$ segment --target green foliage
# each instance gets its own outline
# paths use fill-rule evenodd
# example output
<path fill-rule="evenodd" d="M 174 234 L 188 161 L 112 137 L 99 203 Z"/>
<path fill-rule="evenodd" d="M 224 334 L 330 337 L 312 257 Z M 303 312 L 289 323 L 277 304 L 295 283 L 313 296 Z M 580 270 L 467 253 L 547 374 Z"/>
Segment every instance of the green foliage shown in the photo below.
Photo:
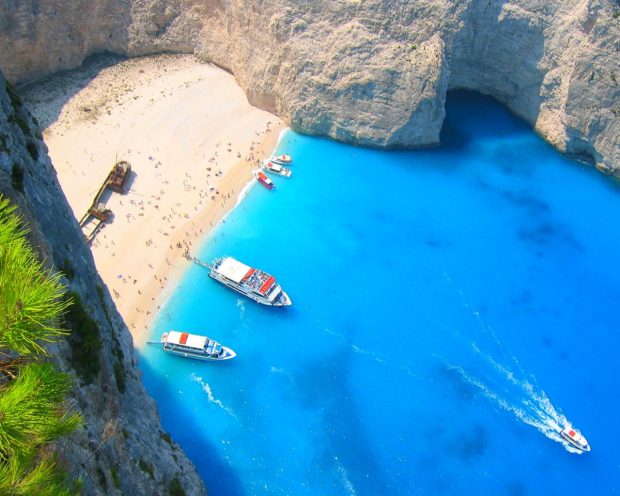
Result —
<path fill-rule="evenodd" d="M 7 138 L 6 134 L 0 133 L 0 152 L 8 153 Z"/>
<path fill-rule="evenodd" d="M 64 472 L 58 468 L 55 454 L 44 452 L 39 455 L 32 454 L 14 457 L 0 463 L 0 494 L 15 496 L 73 496 L 79 494 L 79 484 L 69 482 Z"/>
<path fill-rule="evenodd" d="M 120 479 L 116 470 L 114 467 L 111 467 L 110 469 L 110 473 L 115 487 L 118 489 L 120 489 Z"/>
<path fill-rule="evenodd" d="M 25 136 L 30 136 L 31 132 L 28 124 L 24 117 L 18 113 L 14 113 L 8 116 L 8 120 L 9 122 L 17 124 L 22 131 Z"/>
<path fill-rule="evenodd" d="M 73 292 L 68 292 L 68 297 L 72 302 L 65 314 L 65 324 L 72 332 L 68 339 L 72 351 L 71 358 L 71 364 L 78 374 L 85 383 L 91 383 L 100 370 L 100 351 L 102 347 L 99 328 L 96 323 L 90 316 L 84 307 L 78 294 Z"/>
<path fill-rule="evenodd" d="M 59 301 L 64 292 L 59 276 L 45 269 L 28 244 L 19 219 L 14 213 L 14 207 L 10 207 L 5 199 L 0 199 L 0 348 L 8 348 L 23 356 L 46 353 L 40 342 L 55 342 L 60 336 L 67 333 L 55 325 L 68 303 Z"/>
<path fill-rule="evenodd" d="M 185 496 L 185 492 L 180 482 L 176 476 L 170 483 L 169 486 L 169 495 L 172 496 Z"/>
<path fill-rule="evenodd" d="M 59 467 L 55 456 L 49 447 L 51 441 L 69 433 L 81 424 L 81 417 L 66 408 L 65 399 L 71 386 L 69 376 L 58 372 L 52 364 L 33 361 L 46 353 L 42 343 L 58 340 L 65 332 L 57 327 L 56 323 L 66 308 L 66 304 L 61 299 L 64 289 L 59 282 L 59 276 L 46 270 L 36 257 L 26 238 L 21 222 L 6 200 L 0 197 L 0 495 L 70 496 L 79 493 L 79 484 L 68 482 L 67 476 Z"/>
<path fill-rule="evenodd" d="M 27 144 L 27 149 L 31 157 L 34 161 L 37 161 L 39 157 L 39 152 L 37 146 L 33 141 L 29 141 Z"/>
<path fill-rule="evenodd" d="M 116 358 L 116 361 L 114 365 L 114 372 L 117 388 L 121 393 L 125 393 L 126 386 L 124 368 L 122 364 L 124 357 L 123 352 L 115 332 L 115 329 L 112 323 L 107 307 L 103 288 L 97 284 L 96 288 L 99 299 L 107 321 L 110 327 L 111 335 L 114 342 L 114 347 L 113 351 Z"/>
<path fill-rule="evenodd" d="M 22 106 L 22 102 L 21 99 L 18 94 L 16 89 L 9 81 L 5 80 L 5 84 L 7 92 L 9 96 L 14 107 L 17 108 Z"/>
<path fill-rule="evenodd" d="M 142 458 L 140 458 L 139 462 L 139 466 L 142 471 L 150 475 L 151 478 L 154 478 L 153 471 L 153 466 L 147 461 Z"/>
<path fill-rule="evenodd" d="M 172 446 L 172 440 L 168 432 L 162 432 L 160 436 L 165 442 L 171 446 Z"/>
<path fill-rule="evenodd" d="M 103 491 L 107 490 L 107 480 L 103 471 L 100 467 L 97 467 L 97 475 L 99 482 L 100 486 L 105 490 Z"/>
<path fill-rule="evenodd" d="M 70 280 L 73 280 L 75 273 L 74 269 L 71 263 L 68 258 L 63 259 L 63 264 L 59 267 L 61 271 L 65 277 Z"/>
<path fill-rule="evenodd" d="M 12 167 L 11 176 L 11 180 L 13 188 L 19 192 L 23 193 L 24 189 L 24 171 L 22 167 L 18 164 L 14 163 Z"/>
<path fill-rule="evenodd" d="M 126 388 L 124 368 L 123 369 L 122 363 L 117 360 L 114 364 L 114 374 L 117 387 L 120 393 L 124 393 Z"/>
<path fill-rule="evenodd" d="M 51 363 L 30 363 L 21 367 L 16 379 L 3 388 L 0 397 L 0 410 L 2 414 L 0 424 L 0 458 L 16 457 L 31 450 L 33 445 L 40 445 L 71 432 L 80 425 L 80 417 L 74 413 L 59 414 L 59 408 L 70 388 L 69 376 L 58 372 Z"/>

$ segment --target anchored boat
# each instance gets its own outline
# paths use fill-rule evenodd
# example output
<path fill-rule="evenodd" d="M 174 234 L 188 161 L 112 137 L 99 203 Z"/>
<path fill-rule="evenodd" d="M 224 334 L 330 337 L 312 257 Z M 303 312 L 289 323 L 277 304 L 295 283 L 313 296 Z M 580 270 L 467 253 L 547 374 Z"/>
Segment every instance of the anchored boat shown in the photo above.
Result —
<path fill-rule="evenodd" d="M 291 156 L 286 154 L 282 154 L 282 155 L 273 156 L 269 159 L 273 162 L 277 164 L 287 165 L 292 163 L 292 158 Z"/>
<path fill-rule="evenodd" d="M 578 431 L 574 429 L 569 425 L 568 425 L 562 429 L 558 429 L 560 436 L 564 439 L 573 447 L 583 452 L 587 452 L 591 451 L 589 444 L 585 437 Z"/>
<path fill-rule="evenodd" d="M 281 165 L 273 162 L 269 160 L 264 160 L 260 165 L 263 170 L 277 174 L 286 177 L 291 177 L 292 171 L 288 168 L 284 167 Z"/>
<path fill-rule="evenodd" d="M 236 353 L 229 348 L 222 345 L 206 336 L 190 334 L 191 333 L 176 331 L 170 331 L 163 334 L 160 341 L 163 345 L 163 350 L 170 353 L 194 359 L 216 361 L 227 360 L 235 357 Z"/>
<path fill-rule="evenodd" d="M 217 258 L 209 265 L 210 271 L 209 276 L 226 286 L 250 298 L 259 303 L 272 306 L 288 306 L 292 304 L 291 300 L 280 286 L 272 275 L 244 264 L 231 257 L 226 257 L 222 258 Z"/>
<path fill-rule="evenodd" d="M 273 190 L 275 188 L 275 184 L 261 171 L 256 171 L 255 175 L 259 183 L 260 183 L 269 190 Z"/>

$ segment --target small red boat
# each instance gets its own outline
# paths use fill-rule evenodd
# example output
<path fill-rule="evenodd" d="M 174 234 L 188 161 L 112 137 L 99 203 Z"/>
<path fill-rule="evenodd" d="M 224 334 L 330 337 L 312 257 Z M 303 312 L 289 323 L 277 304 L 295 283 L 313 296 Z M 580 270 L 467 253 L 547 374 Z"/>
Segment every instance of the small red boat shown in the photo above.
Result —
<path fill-rule="evenodd" d="M 260 183 L 269 190 L 273 190 L 275 188 L 275 184 L 261 171 L 257 171 L 256 173 L 256 177 L 259 183 Z"/>

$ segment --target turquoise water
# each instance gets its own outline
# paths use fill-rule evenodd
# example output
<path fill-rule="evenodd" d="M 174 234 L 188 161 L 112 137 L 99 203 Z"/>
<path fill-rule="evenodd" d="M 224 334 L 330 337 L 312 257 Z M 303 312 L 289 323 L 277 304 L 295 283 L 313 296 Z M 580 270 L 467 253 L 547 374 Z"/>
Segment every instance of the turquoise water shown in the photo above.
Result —
<path fill-rule="evenodd" d="M 382 153 L 288 132 L 278 149 L 294 155 L 293 177 L 275 179 L 275 192 L 256 186 L 195 254 L 204 260 L 227 254 L 274 274 L 294 301 L 289 309 L 265 308 L 208 279 L 205 268 L 192 266 L 161 312 L 151 330 L 152 340 L 171 328 L 208 334 L 234 349 L 239 356 L 228 363 L 203 363 L 166 355 L 155 345 L 140 349 L 145 384 L 158 403 L 164 425 L 195 462 L 212 495 L 436 495 L 617 494 L 620 490 L 620 458 L 616 425 L 620 414 L 619 324 L 620 187 L 594 170 L 562 157 L 494 100 L 464 92 L 450 94 L 440 149 Z M 572 454 L 553 430 L 568 419 L 586 435 L 594 451 L 584 455 Z"/>

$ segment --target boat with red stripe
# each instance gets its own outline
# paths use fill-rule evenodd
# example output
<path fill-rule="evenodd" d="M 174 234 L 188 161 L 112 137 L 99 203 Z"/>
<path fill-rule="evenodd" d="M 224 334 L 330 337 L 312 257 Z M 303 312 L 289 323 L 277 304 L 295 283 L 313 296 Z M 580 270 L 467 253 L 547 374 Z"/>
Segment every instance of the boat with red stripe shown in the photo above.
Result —
<path fill-rule="evenodd" d="M 228 360 L 233 358 L 237 355 L 233 350 L 206 336 L 193 334 L 187 332 L 175 331 L 171 331 L 163 334 L 161 338 L 161 343 L 163 346 L 163 350 L 169 353 L 189 358 L 208 361 L 217 361 Z"/>
<path fill-rule="evenodd" d="M 287 294 L 276 281 L 275 277 L 259 269 L 253 268 L 231 257 L 215 258 L 209 266 L 210 271 L 209 276 L 226 286 L 250 298 L 259 303 L 272 306 L 288 306 L 292 304 L 291 300 Z"/>

